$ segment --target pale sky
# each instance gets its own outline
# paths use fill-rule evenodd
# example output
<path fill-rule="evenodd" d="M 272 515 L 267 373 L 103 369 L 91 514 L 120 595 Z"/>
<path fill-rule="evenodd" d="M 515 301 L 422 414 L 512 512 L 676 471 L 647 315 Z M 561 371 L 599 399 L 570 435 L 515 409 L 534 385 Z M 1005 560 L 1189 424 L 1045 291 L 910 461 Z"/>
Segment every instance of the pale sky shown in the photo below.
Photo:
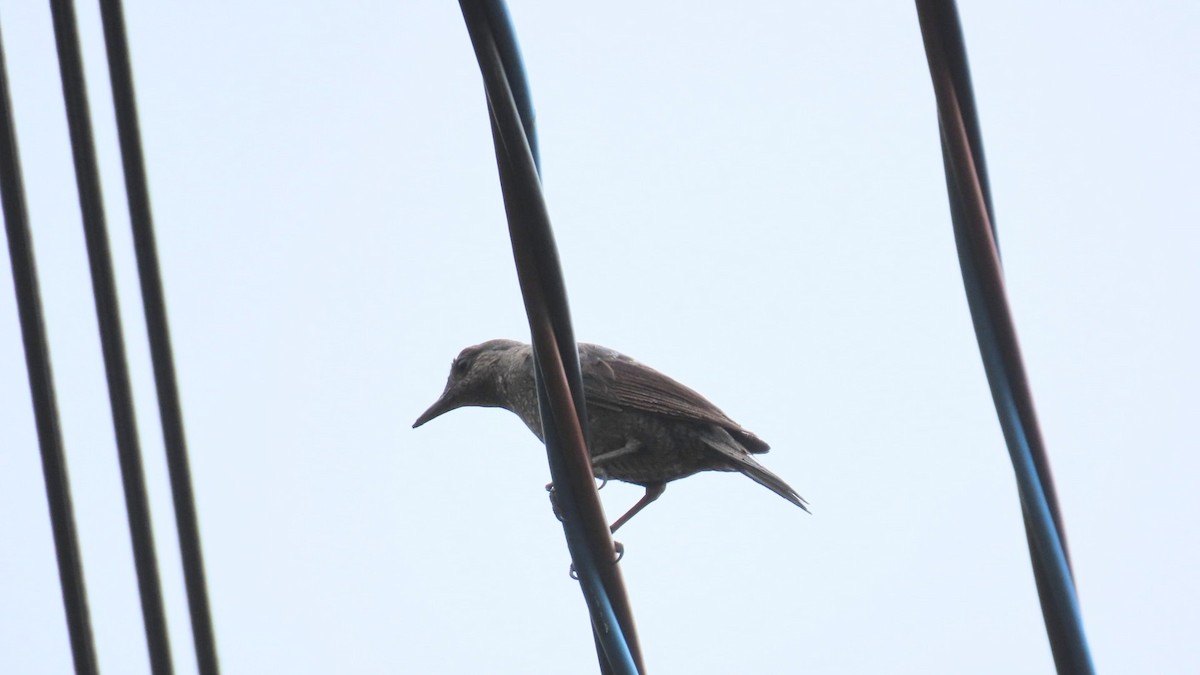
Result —
<path fill-rule="evenodd" d="M 950 229 L 931 86 L 912 3 L 513 3 L 537 109 L 545 185 L 579 338 L 619 349 L 695 388 L 773 446 L 761 460 L 812 502 L 812 517 L 737 474 L 704 474 L 679 482 L 621 531 L 623 567 L 650 673 L 1052 673 L 1011 470 L 973 337 Z M 529 338 L 507 238 L 480 76 L 456 2 L 128 3 L 126 14 L 221 663 L 225 673 L 596 673 L 586 610 L 543 487 L 549 478 L 543 449 L 516 417 L 504 411 L 463 409 L 413 431 L 410 424 L 439 394 L 460 348 L 494 337 Z M 1200 155 L 1200 6 L 1193 2 L 965 3 L 960 6 L 976 90 L 1012 306 L 1058 487 L 1094 662 L 1102 673 L 1189 673 L 1200 660 L 1196 408 L 1200 234 L 1194 158 Z M 52 38 L 46 3 L 0 0 L 0 13 L 101 672 L 149 672 Z M 10 273 L 0 287 L 0 673 L 58 674 L 72 671 Z M 96 6 L 78 7 L 177 673 L 195 672 Z M 641 489 L 612 483 L 600 494 L 611 519 L 637 499 Z"/>

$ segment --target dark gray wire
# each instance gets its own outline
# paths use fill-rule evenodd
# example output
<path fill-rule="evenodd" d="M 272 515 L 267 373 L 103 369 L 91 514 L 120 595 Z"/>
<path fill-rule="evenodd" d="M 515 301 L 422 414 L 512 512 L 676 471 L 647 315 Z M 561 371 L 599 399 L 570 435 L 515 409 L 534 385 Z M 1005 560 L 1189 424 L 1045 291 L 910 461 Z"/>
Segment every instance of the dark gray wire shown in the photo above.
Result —
<path fill-rule="evenodd" d="M 143 469 L 137 434 L 134 408 L 102 201 L 99 177 L 89 114 L 77 26 L 72 2 L 68 0 L 50 1 L 81 209 L 117 445 L 151 668 L 154 675 L 169 675 L 173 671 Z"/>
<path fill-rule="evenodd" d="M 75 672 L 80 675 L 95 675 L 98 670 L 70 489 L 35 261 L 34 257 L 2 41 L 0 39 L 0 191 L 35 421 L 38 436 L 61 587 Z"/>
<path fill-rule="evenodd" d="M 198 668 L 201 675 L 218 675 L 219 666 L 204 568 L 198 520 L 188 458 L 179 391 L 172 351 L 164 290 L 155 240 L 146 169 L 141 141 L 127 36 L 120 0 L 101 0 L 100 5 L 136 256 L 173 500 Z"/>

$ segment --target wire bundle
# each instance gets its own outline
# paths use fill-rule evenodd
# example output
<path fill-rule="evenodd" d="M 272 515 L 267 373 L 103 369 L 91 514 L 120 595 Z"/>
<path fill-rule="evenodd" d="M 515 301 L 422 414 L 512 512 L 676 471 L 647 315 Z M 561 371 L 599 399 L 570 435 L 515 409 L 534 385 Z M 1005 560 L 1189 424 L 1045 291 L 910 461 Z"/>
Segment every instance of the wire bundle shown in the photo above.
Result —
<path fill-rule="evenodd" d="M 1006 295 L 981 138 L 958 13 L 953 0 L 918 0 L 917 7 L 937 103 L 940 134 L 953 226 L 964 284 L 981 354 L 999 418 L 1014 467 L 1036 583 L 1056 665 L 1060 673 L 1094 673 L 1084 631 L 1063 528 L 1045 446 L 1042 439 Z"/>
<path fill-rule="evenodd" d="M 631 609 L 615 557 L 614 546 L 596 491 L 587 445 L 586 415 L 581 374 L 563 278 L 549 219 L 541 192 L 533 111 L 527 82 L 511 23 L 503 0 L 461 0 L 460 4 L 484 80 L 501 184 L 517 271 L 530 326 L 535 357 L 535 375 L 547 454 L 567 542 L 590 613 L 602 672 L 632 674 L 644 672 Z"/>
<path fill-rule="evenodd" d="M 168 675 L 173 669 L 128 368 L 104 213 L 74 5 L 70 0 L 51 0 L 51 9 L 83 223 L 138 584 L 152 673 Z M 180 402 L 169 338 L 164 297 L 155 244 L 124 21 L 119 0 L 101 0 L 101 11 L 137 260 L 173 496 L 199 673 L 217 675 L 218 664 L 203 568 L 198 525 L 188 465 Z M 0 183 L 25 351 L 74 664 L 77 673 L 94 673 L 98 671 L 84 585 L 47 344 L 3 56 L 0 48 Z"/>

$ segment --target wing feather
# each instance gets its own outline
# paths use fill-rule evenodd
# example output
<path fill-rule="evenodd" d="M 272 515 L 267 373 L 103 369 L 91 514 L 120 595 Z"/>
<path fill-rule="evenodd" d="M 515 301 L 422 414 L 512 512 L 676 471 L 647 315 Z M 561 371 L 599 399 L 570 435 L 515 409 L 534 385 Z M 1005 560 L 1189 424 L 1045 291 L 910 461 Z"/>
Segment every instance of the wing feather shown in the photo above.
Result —
<path fill-rule="evenodd" d="M 710 423 L 724 428 L 751 453 L 766 453 L 770 445 L 739 425 L 713 404 L 697 392 L 669 377 L 621 353 L 598 345 L 580 343 L 580 356 L 588 404 L 616 410 L 631 409 L 684 421 Z"/>

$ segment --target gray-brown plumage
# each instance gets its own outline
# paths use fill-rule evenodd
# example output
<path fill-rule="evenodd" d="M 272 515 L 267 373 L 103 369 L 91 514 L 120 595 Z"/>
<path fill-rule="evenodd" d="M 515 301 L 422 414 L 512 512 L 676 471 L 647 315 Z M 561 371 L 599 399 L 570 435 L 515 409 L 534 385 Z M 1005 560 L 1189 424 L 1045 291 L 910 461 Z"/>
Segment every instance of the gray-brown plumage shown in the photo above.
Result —
<path fill-rule="evenodd" d="M 590 432 L 590 451 L 595 476 L 645 486 L 646 495 L 611 526 L 613 532 L 664 492 L 666 483 L 704 470 L 741 472 L 807 512 L 806 502 L 784 481 L 757 462 L 751 455 L 768 452 L 769 445 L 743 428 L 697 392 L 622 354 L 601 346 L 583 343 L 579 346 Z M 415 428 L 446 412 L 464 406 L 502 407 L 518 415 L 540 440 L 542 436 L 533 372 L 532 350 L 528 344 L 498 338 L 463 350 L 454 361 L 443 395 L 413 423 Z"/>

